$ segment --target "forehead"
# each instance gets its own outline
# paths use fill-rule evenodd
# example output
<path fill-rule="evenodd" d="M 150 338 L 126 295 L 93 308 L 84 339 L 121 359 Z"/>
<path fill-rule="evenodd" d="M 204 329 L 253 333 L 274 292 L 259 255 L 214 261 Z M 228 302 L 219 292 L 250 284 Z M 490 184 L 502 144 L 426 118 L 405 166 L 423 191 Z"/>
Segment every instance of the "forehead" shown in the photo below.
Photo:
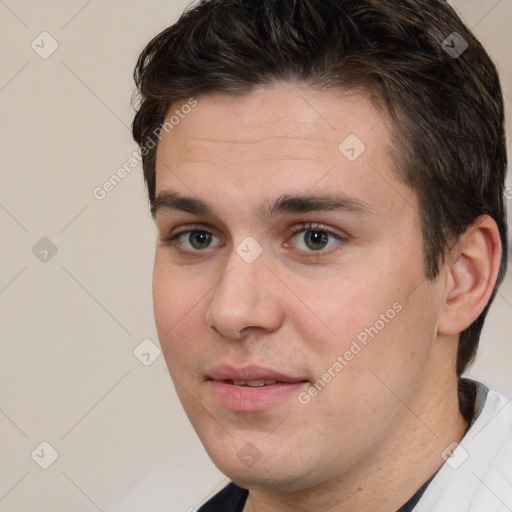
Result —
<path fill-rule="evenodd" d="M 239 96 L 220 94 L 205 95 L 197 98 L 198 105 L 181 119 L 159 146 L 159 150 L 169 142 L 173 144 L 174 160 L 192 157 L 207 161 L 214 151 L 219 165 L 228 165 L 232 160 L 236 165 L 253 162 L 259 151 L 268 158 L 274 155 L 281 159 L 317 158 L 333 163 L 340 157 L 339 144 L 349 135 L 356 136 L 361 142 L 359 150 L 365 145 L 373 157 L 385 151 L 389 141 L 388 127 L 381 113 L 365 95 L 340 91 L 317 91 L 303 85 L 283 83 L 270 88 L 264 88 Z M 180 101 L 172 105 L 169 114 L 180 110 Z"/>
<path fill-rule="evenodd" d="M 157 150 L 156 169 L 156 195 L 169 188 L 184 195 L 218 200 L 229 206 L 231 200 L 243 194 L 248 201 L 261 204 L 261 197 L 287 193 L 295 194 L 340 192 L 383 210 L 414 205 L 415 201 L 410 190 L 398 180 L 390 155 L 391 139 L 387 119 L 368 97 L 361 93 L 337 91 L 317 91 L 305 86 L 281 84 L 270 88 L 261 89 L 242 95 L 213 94 L 196 97 L 197 105 L 192 109 L 179 109 L 186 101 L 174 103 L 168 115 L 181 113 L 180 120 L 168 133 L 164 133 Z"/>

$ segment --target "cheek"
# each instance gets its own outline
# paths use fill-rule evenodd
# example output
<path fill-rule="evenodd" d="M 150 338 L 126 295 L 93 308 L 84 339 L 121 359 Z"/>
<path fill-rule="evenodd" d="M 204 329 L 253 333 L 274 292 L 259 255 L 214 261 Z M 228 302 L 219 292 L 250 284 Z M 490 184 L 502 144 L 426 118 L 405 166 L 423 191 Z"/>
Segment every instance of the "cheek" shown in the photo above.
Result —
<path fill-rule="evenodd" d="M 153 303 L 155 319 L 158 332 L 161 342 L 165 341 L 166 335 L 173 327 L 184 313 L 181 309 L 182 302 L 177 300 L 179 294 L 178 290 L 180 286 L 179 277 L 171 274 L 159 260 L 157 255 L 154 266 L 153 275 L 153 282 L 152 286 L 153 292 Z"/>
<path fill-rule="evenodd" d="M 413 346 L 411 342 L 417 332 L 428 332 L 430 338 L 434 338 L 435 313 L 427 283 L 417 286 L 424 280 L 421 254 L 414 254 L 405 272 L 404 254 L 389 255 L 387 259 L 380 258 L 379 265 L 375 264 L 353 269 L 350 275 L 339 273 L 338 277 L 329 276 L 309 294 L 308 302 L 312 305 L 315 315 L 303 315 L 300 321 L 311 342 L 311 349 L 320 359 L 319 371 L 332 365 L 339 355 L 345 356 L 353 370 L 375 364 L 379 365 L 391 360 L 396 361 L 398 365 L 428 349 L 429 340 L 425 340 L 421 347 Z"/>
<path fill-rule="evenodd" d="M 384 314 L 393 306 L 393 293 L 385 292 L 387 285 L 380 280 L 378 287 L 369 280 L 355 275 L 349 278 L 345 276 L 341 279 L 331 279 L 326 286 L 320 286 L 317 292 L 309 294 L 308 302 L 313 306 L 312 311 L 302 315 L 302 323 L 305 329 L 309 330 L 313 338 L 324 337 L 326 353 L 334 349 L 337 353 L 342 353 L 350 347 L 352 341 L 358 338 L 364 339 L 365 329 L 370 328 L 380 319 L 380 314 Z M 316 343 L 315 352 L 322 348 L 320 344 Z"/>
<path fill-rule="evenodd" d="M 175 370 L 181 373 L 189 372 L 194 363 L 194 354 L 197 354 L 201 338 L 197 331 L 201 318 L 201 299 L 205 292 L 200 293 L 192 285 L 194 281 L 189 279 L 178 271 L 171 272 L 156 258 L 153 276 L 153 302 L 155 321 L 160 342 L 167 365 L 172 374 Z"/>

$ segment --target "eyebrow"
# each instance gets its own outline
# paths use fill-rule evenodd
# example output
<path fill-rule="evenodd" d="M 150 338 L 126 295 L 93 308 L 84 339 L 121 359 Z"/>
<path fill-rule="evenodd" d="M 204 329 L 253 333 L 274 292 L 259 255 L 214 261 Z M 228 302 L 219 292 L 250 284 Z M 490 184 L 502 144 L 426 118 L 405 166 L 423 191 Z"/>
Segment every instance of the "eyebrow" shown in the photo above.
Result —
<path fill-rule="evenodd" d="M 325 194 L 301 195 L 285 194 L 271 199 L 260 205 L 258 212 L 265 218 L 272 218 L 282 215 L 297 213 L 336 211 L 342 211 L 355 214 L 363 215 L 375 213 L 369 204 L 357 198 L 349 196 L 343 193 L 327 193 Z M 181 211 L 200 216 L 220 217 L 214 207 L 204 200 L 194 197 L 184 196 L 172 191 L 162 191 L 157 195 L 151 208 L 151 213 L 154 219 L 158 211 Z"/>

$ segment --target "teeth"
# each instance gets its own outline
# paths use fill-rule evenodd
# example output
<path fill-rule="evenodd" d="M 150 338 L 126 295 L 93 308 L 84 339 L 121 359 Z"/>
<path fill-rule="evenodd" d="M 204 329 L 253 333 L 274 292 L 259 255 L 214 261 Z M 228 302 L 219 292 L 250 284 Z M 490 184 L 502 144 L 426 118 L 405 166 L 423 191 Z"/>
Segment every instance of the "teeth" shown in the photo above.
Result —
<path fill-rule="evenodd" d="M 250 380 L 248 381 L 232 381 L 233 385 L 238 386 L 260 387 L 267 385 L 275 384 L 278 381 L 262 380 Z"/>
<path fill-rule="evenodd" d="M 263 380 L 250 380 L 252 381 L 247 381 L 247 385 L 251 387 L 260 387 L 265 385 L 267 383 Z"/>

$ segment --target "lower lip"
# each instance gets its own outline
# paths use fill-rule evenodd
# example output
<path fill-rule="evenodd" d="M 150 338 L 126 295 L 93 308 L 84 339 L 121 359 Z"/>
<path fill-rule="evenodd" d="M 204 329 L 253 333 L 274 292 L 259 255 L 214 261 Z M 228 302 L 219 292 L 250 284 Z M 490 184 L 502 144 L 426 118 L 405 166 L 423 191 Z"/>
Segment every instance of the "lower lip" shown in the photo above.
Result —
<path fill-rule="evenodd" d="M 254 412 L 266 410 L 282 402 L 293 395 L 297 396 L 301 389 L 307 385 L 307 382 L 287 383 L 278 383 L 270 385 L 252 388 L 248 387 L 242 388 L 224 381 L 210 380 L 209 382 L 214 396 L 221 405 L 229 410 L 241 412 Z"/>

